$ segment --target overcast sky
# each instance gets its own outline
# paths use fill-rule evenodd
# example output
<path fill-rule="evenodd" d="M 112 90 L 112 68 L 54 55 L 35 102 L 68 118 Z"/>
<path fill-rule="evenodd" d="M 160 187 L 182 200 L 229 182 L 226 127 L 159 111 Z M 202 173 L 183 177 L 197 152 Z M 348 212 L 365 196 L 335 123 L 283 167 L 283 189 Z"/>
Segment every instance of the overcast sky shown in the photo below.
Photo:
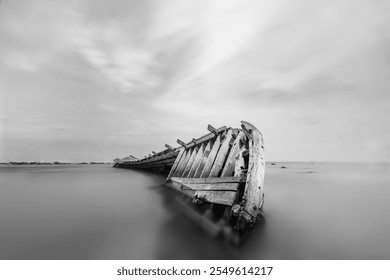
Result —
<path fill-rule="evenodd" d="M 388 161 L 390 157 L 389 113 L 390 109 L 390 0 L 360 0 L 281 0 L 275 1 L 247 0 L 165 0 L 104 1 L 100 0 L 59 1 L 49 0 L 2 0 L 0 6 L 0 161 L 23 160 L 106 161 L 132 154 L 139 157 L 163 149 L 166 142 L 174 147 L 177 138 L 187 141 L 207 133 L 206 125 L 239 127 L 241 120 L 249 121 L 261 130 L 265 140 L 267 161 L 314 160 Z"/>

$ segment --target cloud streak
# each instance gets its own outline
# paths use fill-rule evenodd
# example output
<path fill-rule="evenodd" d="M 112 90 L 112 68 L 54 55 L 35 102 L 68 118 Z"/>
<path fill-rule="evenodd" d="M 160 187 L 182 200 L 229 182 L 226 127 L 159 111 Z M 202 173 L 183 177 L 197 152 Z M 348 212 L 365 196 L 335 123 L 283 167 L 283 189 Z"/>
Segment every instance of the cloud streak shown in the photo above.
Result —
<path fill-rule="evenodd" d="M 257 1 L 252 0 L 238 1 L 191 1 L 173 0 L 169 5 L 164 1 L 99 1 L 85 0 L 74 2 L 52 1 L 45 0 L 25 3 L 17 0 L 2 3 L 0 19 L 0 88 L 3 107 L 0 114 L 2 125 L 1 136 L 3 152 L 0 160 L 16 160 L 26 156 L 35 157 L 34 147 L 41 150 L 43 142 L 50 147 L 42 150 L 45 158 L 76 158 L 81 154 L 94 160 L 106 160 L 132 151 L 139 156 L 161 149 L 165 143 L 173 144 L 176 138 L 190 139 L 203 133 L 207 124 L 220 125 L 238 125 L 241 119 L 249 120 L 263 131 L 267 145 L 267 155 L 270 160 L 385 160 L 389 154 L 388 111 L 390 37 L 387 31 L 389 4 L 385 1 L 354 1 L 348 0 L 315 2 L 304 0 Z M 67 147 L 56 151 L 55 146 Z M 94 153 L 93 149 L 105 152 Z"/>

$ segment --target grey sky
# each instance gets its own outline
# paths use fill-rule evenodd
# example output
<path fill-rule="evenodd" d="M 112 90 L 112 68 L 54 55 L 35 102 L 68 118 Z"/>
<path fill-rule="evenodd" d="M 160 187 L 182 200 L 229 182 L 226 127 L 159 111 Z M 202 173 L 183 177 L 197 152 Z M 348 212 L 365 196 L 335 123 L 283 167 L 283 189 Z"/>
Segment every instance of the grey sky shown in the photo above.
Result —
<path fill-rule="evenodd" d="M 217 127 L 225 125 L 238 127 L 240 120 L 246 120 L 257 126 L 264 134 L 267 160 L 350 160 L 389 161 L 389 132 L 390 48 L 390 1 L 340 0 L 315 1 L 309 0 L 281 0 L 277 1 L 243 0 L 194 1 L 172 0 L 103 1 L 3 0 L 0 5 L 0 161 L 23 160 L 106 160 L 130 154 L 140 156 L 163 149 L 165 142 L 174 146 L 177 138 L 188 141 L 205 133 L 208 122 Z"/>

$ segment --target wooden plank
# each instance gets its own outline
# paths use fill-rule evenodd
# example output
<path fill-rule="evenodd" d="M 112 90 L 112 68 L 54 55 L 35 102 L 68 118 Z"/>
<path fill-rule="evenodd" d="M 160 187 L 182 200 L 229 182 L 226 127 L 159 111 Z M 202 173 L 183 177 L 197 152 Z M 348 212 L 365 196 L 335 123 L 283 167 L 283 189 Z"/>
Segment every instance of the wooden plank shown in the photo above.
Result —
<path fill-rule="evenodd" d="M 196 190 L 195 195 L 196 196 L 203 201 L 211 203 L 221 204 L 230 206 L 234 204 L 237 194 L 237 192 L 227 191 L 197 191 Z"/>
<path fill-rule="evenodd" d="M 183 185 L 179 183 L 172 181 L 170 181 L 167 185 L 172 188 L 192 198 L 193 197 L 194 197 L 196 191 L 189 188 L 183 188 Z"/>
<path fill-rule="evenodd" d="M 183 174 L 182 172 L 181 177 L 187 177 L 192 166 L 195 160 L 197 153 L 199 149 L 198 147 L 194 147 L 193 151 L 185 168 Z"/>
<path fill-rule="evenodd" d="M 208 157 L 205 165 L 201 173 L 200 177 L 202 178 L 209 177 L 209 174 L 216 156 L 220 147 L 221 141 L 221 135 L 219 135 L 216 139 Z"/>
<path fill-rule="evenodd" d="M 182 189 L 200 190 L 203 191 L 235 191 L 235 193 L 238 189 L 239 183 L 220 183 L 218 184 L 182 184 Z"/>
<path fill-rule="evenodd" d="M 147 163 L 139 165 L 136 166 L 144 166 L 149 168 L 150 167 L 157 166 L 166 165 L 168 164 L 173 165 L 175 160 L 173 158 L 171 159 L 167 159 L 160 161 L 151 163 Z"/>
<path fill-rule="evenodd" d="M 249 160 L 247 178 L 244 194 L 247 200 L 245 205 L 243 214 L 245 219 L 250 222 L 254 223 L 259 210 L 263 206 L 264 183 L 265 160 L 264 159 L 264 147 L 263 138 L 260 132 L 252 125 L 246 122 L 242 122 L 242 125 L 245 126 L 246 130 L 250 132 L 253 140 L 249 140 Z"/>
<path fill-rule="evenodd" d="M 167 154 L 161 156 L 148 159 L 144 159 L 137 162 L 135 163 L 146 163 L 159 161 L 161 160 L 175 157 L 178 152 L 176 151 L 172 152 L 171 152 Z"/>
<path fill-rule="evenodd" d="M 212 140 L 210 140 L 207 144 L 206 148 L 205 148 L 203 153 L 199 164 L 196 169 L 194 175 L 191 177 L 198 178 L 199 178 L 206 163 L 206 162 L 211 150 Z"/>
<path fill-rule="evenodd" d="M 217 177 L 220 171 L 221 170 L 227 155 L 229 148 L 230 141 L 232 137 L 232 130 L 230 129 L 227 134 L 226 137 L 221 145 L 210 172 L 209 177 Z"/>
<path fill-rule="evenodd" d="M 244 152 L 246 151 L 244 147 L 240 150 L 240 151 L 236 159 L 234 170 L 234 176 L 241 177 L 243 175 L 243 171 L 245 168 Z"/>
<path fill-rule="evenodd" d="M 237 136 L 230 151 L 228 156 L 221 174 L 221 177 L 224 177 L 233 175 L 234 171 L 235 164 L 236 162 L 236 158 L 240 151 L 240 142 L 244 134 L 242 131 L 240 131 Z"/>
<path fill-rule="evenodd" d="M 198 166 L 203 155 L 204 150 L 205 146 L 205 143 L 202 143 L 200 147 L 193 163 L 189 172 L 187 176 L 188 178 L 192 178 L 193 177 Z"/>
<path fill-rule="evenodd" d="M 157 159 L 141 161 L 135 162 L 131 162 L 131 164 L 135 166 L 139 165 L 148 164 L 153 164 L 161 162 L 168 160 L 173 160 L 173 161 L 175 160 L 175 156 L 171 156 L 169 157 L 157 158 Z"/>
<path fill-rule="evenodd" d="M 227 190 L 228 191 L 220 190 L 194 190 L 190 188 L 186 187 L 183 187 L 183 185 L 179 183 L 173 181 L 167 184 L 169 186 L 186 195 L 190 197 L 194 197 L 196 196 L 201 200 L 205 202 L 221 204 L 230 206 L 233 205 L 237 195 L 237 191 Z M 234 183 L 237 187 L 235 188 L 238 188 L 238 183 Z"/>
<path fill-rule="evenodd" d="M 188 152 L 186 156 L 185 161 L 184 160 L 183 165 L 181 169 L 178 174 L 175 174 L 175 177 L 182 177 L 182 176 L 185 171 L 186 166 L 187 166 L 190 159 L 195 149 L 194 148 L 192 149 L 188 149 L 187 148 Z"/>
<path fill-rule="evenodd" d="M 171 178 L 175 171 L 182 157 L 185 154 L 185 150 L 186 149 L 182 148 L 179 153 L 168 175 L 167 180 L 169 180 Z"/>
<path fill-rule="evenodd" d="M 189 150 L 185 149 L 185 153 L 182 157 L 182 158 L 179 163 L 176 169 L 173 174 L 173 176 L 179 176 L 179 174 L 181 174 L 184 169 L 185 166 L 188 161 L 189 158 L 191 154 L 191 150 Z"/>
<path fill-rule="evenodd" d="M 243 177 L 218 177 L 198 178 L 187 178 L 171 177 L 171 180 L 179 183 L 186 184 L 211 184 L 230 183 L 238 183 L 245 182 L 247 178 Z"/>

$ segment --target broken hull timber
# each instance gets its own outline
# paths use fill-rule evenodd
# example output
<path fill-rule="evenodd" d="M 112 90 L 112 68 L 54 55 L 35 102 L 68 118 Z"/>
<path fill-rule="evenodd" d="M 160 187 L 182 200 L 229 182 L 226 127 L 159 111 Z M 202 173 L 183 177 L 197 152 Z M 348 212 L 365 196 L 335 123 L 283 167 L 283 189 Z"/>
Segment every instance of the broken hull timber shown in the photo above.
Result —
<path fill-rule="evenodd" d="M 145 159 L 139 159 L 135 157 L 130 155 L 131 156 L 121 159 L 115 159 L 114 162 L 115 162 L 114 167 L 124 168 L 139 169 L 147 170 L 152 171 L 156 173 L 163 174 L 168 174 L 172 167 L 178 154 L 179 154 L 179 149 L 174 149 L 170 147 L 158 153 L 154 153 L 154 154 L 144 158 Z"/>
<path fill-rule="evenodd" d="M 264 178 L 265 166 L 263 137 L 259 130 L 250 123 L 242 121 L 241 128 L 222 127 L 218 129 L 208 126 L 209 133 L 188 143 L 178 140 L 180 147 L 174 149 L 167 145 L 168 149 L 159 153 L 155 153 L 144 159 L 133 159 L 126 161 L 116 162 L 115 167 L 141 168 L 162 172 L 169 172 L 166 181 L 167 185 L 182 194 L 183 199 L 180 204 L 191 204 L 193 209 L 192 216 L 204 226 L 206 230 L 214 235 L 223 235 L 234 243 L 242 241 L 248 231 L 259 219 L 263 218 L 264 190 Z"/>

